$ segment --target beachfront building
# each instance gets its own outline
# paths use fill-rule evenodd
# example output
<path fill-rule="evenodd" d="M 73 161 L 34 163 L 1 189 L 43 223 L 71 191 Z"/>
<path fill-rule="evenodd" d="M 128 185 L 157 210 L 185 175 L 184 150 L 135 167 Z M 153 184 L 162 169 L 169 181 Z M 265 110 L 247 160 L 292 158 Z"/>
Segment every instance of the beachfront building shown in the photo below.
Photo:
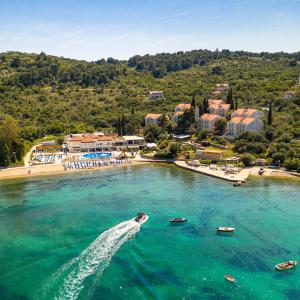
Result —
<path fill-rule="evenodd" d="M 228 122 L 227 123 L 227 136 L 230 137 L 236 137 L 242 133 L 245 132 L 259 132 L 263 130 L 264 128 L 264 124 L 262 120 L 258 118 L 253 118 L 245 117 L 247 118 L 241 117 L 234 117 Z"/>
<path fill-rule="evenodd" d="M 294 93 L 290 91 L 286 91 L 288 92 L 285 92 L 284 97 L 285 100 L 288 100 L 294 97 Z"/>
<path fill-rule="evenodd" d="M 220 161 L 223 159 L 223 156 L 221 151 L 213 150 L 196 150 L 196 158 L 205 160 Z"/>
<path fill-rule="evenodd" d="M 159 123 L 159 121 L 163 114 L 151 113 L 150 113 L 146 115 L 145 120 L 145 124 L 146 126 L 151 125 L 158 125 Z"/>
<path fill-rule="evenodd" d="M 182 103 L 178 104 L 175 108 L 175 113 L 178 112 L 184 112 L 185 110 L 189 110 L 191 108 L 191 104 L 189 103 Z"/>
<path fill-rule="evenodd" d="M 68 136 L 65 140 L 66 146 L 69 152 L 86 152 L 119 151 L 125 151 L 131 149 L 139 149 L 144 147 L 145 143 L 144 139 L 136 136 L 127 136 L 123 137 L 121 136 L 107 135 L 94 133 L 92 134 L 88 133 L 86 134 L 77 134 Z"/>
<path fill-rule="evenodd" d="M 218 119 L 223 118 L 219 115 L 213 114 L 204 114 L 199 118 L 198 123 L 198 129 L 202 130 L 206 130 L 205 129 L 210 131 L 214 130 L 215 124 L 215 123 Z"/>
<path fill-rule="evenodd" d="M 228 90 L 229 86 L 229 85 L 225 83 L 220 83 L 222 84 L 217 84 L 216 87 L 216 91 L 221 92 L 221 93 L 227 90 Z"/>
<path fill-rule="evenodd" d="M 255 109 L 245 108 L 241 108 L 236 110 L 231 114 L 231 118 L 239 117 L 246 118 L 261 118 L 265 115 L 264 114 L 262 111 Z"/>
<path fill-rule="evenodd" d="M 156 100 L 164 98 L 164 94 L 163 91 L 150 91 L 149 94 L 149 100 Z"/>
<path fill-rule="evenodd" d="M 128 150 L 138 150 L 144 148 L 146 146 L 145 139 L 143 137 L 135 136 L 122 136 L 123 138 L 126 142 Z"/>

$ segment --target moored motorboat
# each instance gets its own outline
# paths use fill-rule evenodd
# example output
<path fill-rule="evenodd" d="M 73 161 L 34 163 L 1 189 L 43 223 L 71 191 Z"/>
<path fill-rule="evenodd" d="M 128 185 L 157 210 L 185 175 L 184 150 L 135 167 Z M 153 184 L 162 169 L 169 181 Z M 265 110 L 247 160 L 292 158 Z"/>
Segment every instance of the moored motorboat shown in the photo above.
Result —
<path fill-rule="evenodd" d="M 238 182 L 234 182 L 233 186 L 238 187 L 236 186 L 241 186 L 242 182 L 240 181 L 236 181 Z"/>
<path fill-rule="evenodd" d="M 275 269 L 278 271 L 285 271 L 293 269 L 297 266 L 297 261 L 290 261 L 286 262 L 280 263 L 275 266 Z"/>
<path fill-rule="evenodd" d="M 218 227 L 216 228 L 217 232 L 229 233 L 233 233 L 235 230 L 235 228 L 231 227 Z"/>
<path fill-rule="evenodd" d="M 236 283 L 236 280 L 233 276 L 229 275 L 224 275 L 224 278 L 228 281 L 232 283 Z"/>
<path fill-rule="evenodd" d="M 185 218 L 174 218 L 169 221 L 172 223 L 180 223 L 187 222 L 187 219 Z"/>
<path fill-rule="evenodd" d="M 146 213 L 142 212 L 138 213 L 136 217 L 134 219 L 135 222 L 140 223 L 147 221 L 148 217 Z"/>

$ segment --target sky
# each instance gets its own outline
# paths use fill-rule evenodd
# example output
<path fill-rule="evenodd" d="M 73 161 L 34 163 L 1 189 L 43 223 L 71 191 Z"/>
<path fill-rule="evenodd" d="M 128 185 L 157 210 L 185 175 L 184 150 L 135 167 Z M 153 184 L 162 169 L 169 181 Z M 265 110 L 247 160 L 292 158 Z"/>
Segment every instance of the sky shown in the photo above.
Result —
<path fill-rule="evenodd" d="M 17 51 L 32 53 L 39 53 L 43 51 L 48 54 L 91 61 L 109 57 L 120 59 L 127 59 L 134 55 L 154 54 L 164 52 L 186 51 L 196 49 L 207 49 L 212 50 L 219 49 L 242 50 L 258 52 L 264 51 L 275 52 L 279 51 L 292 52 L 300 51 L 300 0 L 151 0 L 18 0 L 0 0 L 0 52 Z"/>

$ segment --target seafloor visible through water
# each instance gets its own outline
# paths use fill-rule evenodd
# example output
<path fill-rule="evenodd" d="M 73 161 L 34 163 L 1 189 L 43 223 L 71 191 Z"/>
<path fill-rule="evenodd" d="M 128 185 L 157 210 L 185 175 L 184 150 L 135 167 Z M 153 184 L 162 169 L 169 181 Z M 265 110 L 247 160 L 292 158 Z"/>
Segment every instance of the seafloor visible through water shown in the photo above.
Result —
<path fill-rule="evenodd" d="M 0 300 L 55 299 L 245 299 L 300 299 L 300 269 L 282 273 L 274 272 L 274 264 L 289 260 L 300 260 L 300 183 L 292 180 L 251 179 L 242 187 L 234 187 L 229 183 L 166 165 L 143 165 L 100 171 L 0 182 Z M 216 235 L 216 226 L 231 226 L 237 229 L 233 236 Z M 131 220 L 139 211 L 145 211 L 149 216 L 149 220 L 141 226 Z M 168 220 L 174 217 L 187 217 L 188 223 L 180 225 L 171 225 Z M 237 283 L 232 284 L 224 280 L 224 273 L 236 277 Z"/>

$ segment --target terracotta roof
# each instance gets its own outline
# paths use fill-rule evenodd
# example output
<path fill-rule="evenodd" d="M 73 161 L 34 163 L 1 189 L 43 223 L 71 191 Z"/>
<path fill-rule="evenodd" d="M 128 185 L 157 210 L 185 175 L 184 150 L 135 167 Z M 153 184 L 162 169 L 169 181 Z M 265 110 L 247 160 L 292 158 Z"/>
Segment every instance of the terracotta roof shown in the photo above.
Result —
<path fill-rule="evenodd" d="M 250 118 L 246 117 L 248 118 L 240 117 L 235 117 L 233 118 L 229 121 L 235 124 L 242 123 L 246 125 L 248 125 L 252 123 L 254 121 L 258 119 L 254 118 Z"/>
<path fill-rule="evenodd" d="M 239 115 L 247 114 L 245 115 L 250 116 L 252 115 L 256 112 L 258 112 L 258 110 L 256 109 L 241 108 L 236 110 L 232 113 Z"/>
<path fill-rule="evenodd" d="M 157 119 L 162 116 L 162 114 L 150 113 L 146 115 L 146 119 L 150 118 L 153 119 Z"/>
<path fill-rule="evenodd" d="M 95 139 L 85 137 L 81 139 L 81 143 L 91 143 L 95 142 Z"/>
<path fill-rule="evenodd" d="M 176 114 L 176 116 L 183 115 L 184 112 L 180 111 L 178 112 L 176 112 L 173 116 L 173 118 Z"/>
<path fill-rule="evenodd" d="M 219 109 L 221 108 L 225 109 L 225 110 L 230 108 L 230 104 L 212 104 L 208 106 L 210 107 L 209 108 Z"/>
<path fill-rule="evenodd" d="M 208 102 L 209 106 L 214 105 L 225 104 L 223 100 L 217 99 L 209 99 Z"/>
<path fill-rule="evenodd" d="M 206 120 L 212 121 L 220 117 L 219 115 L 213 114 L 206 114 L 208 113 L 204 114 L 201 116 L 201 119 L 205 119 Z"/>
<path fill-rule="evenodd" d="M 191 104 L 189 103 L 181 103 L 177 105 L 176 108 L 189 109 L 191 108 Z"/>

